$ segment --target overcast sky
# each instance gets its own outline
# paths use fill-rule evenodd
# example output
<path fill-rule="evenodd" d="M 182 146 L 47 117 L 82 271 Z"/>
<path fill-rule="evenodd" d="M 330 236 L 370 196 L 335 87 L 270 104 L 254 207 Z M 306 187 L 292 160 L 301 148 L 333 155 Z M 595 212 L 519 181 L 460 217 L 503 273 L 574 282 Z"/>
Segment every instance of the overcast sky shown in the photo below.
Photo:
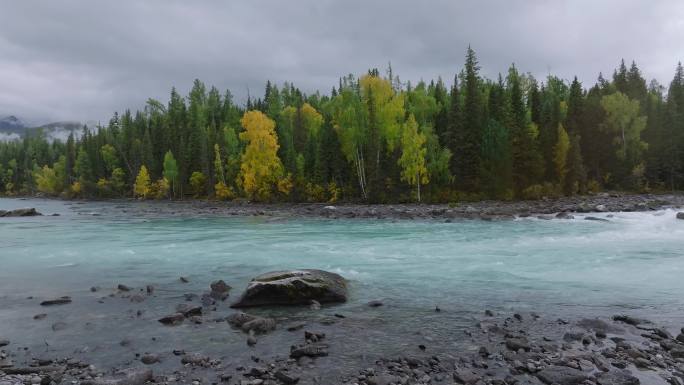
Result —
<path fill-rule="evenodd" d="M 0 0 L 0 115 L 14 114 L 33 123 L 58 120 L 100 120 L 105 123 L 114 111 L 141 108 L 149 96 L 166 102 L 172 85 L 185 94 L 195 77 L 222 90 L 229 87 L 239 100 L 244 100 L 248 87 L 253 95 L 261 95 L 267 78 L 278 83 L 290 80 L 307 92 L 318 89 L 328 93 L 340 75 L 364 73 L 370 67 L 386 68 L 388 61 L 403 80 L 433 79 L 439 75 L 450 80 L 461 68 L 468 43 L 477 51 L 484 76 L 494 77 L 515 62 L 519 69 L 543 79 L 549 72 L 568 79 L 577 74 L 586 86 L 594 82 L 600 70 L 610 75 L 621 59 L 636 60 L 646 77 L 668 84 L 678 61 L 684 60 L 684 0 L 472 0 L 395 0 L 203 1 L 157 0 L 138 1 L 48 0 Z"/>

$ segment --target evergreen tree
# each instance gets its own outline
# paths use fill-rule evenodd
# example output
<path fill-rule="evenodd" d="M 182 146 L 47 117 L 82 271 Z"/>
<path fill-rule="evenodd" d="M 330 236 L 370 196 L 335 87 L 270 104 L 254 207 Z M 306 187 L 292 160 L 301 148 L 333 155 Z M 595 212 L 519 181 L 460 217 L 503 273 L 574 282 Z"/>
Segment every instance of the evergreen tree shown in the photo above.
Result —
<path fill-rule="evenodd" d="M 519 76 L 516 68 L 512 65 L 507 79 L 508 89 L 508 95 L 510 103 L 510 113 L 508 125 L 510 131 L 511 149 L 511 153 L 514 187 L 516 193 L 521 194 L 523 190 L 538 182 L 542 175 L 544 167 L 542 158 L 538 150 L 536 137 L 538 130 L 533 123 L 528 122 Z"/>
<path fill-rule="evenodd" d="M 571 135 L 575 135 L 579 133 L 583 124 L 582 119 L 584 115 L 583 106 L 584 108 L 584 97 L 581 83 L 578 81 L 577 77 L 575 77 L 570 87 L 569 97 L 567 105 L 567 113 L 565 119 L 565 127 L 567 128 L 567 132 Z"/>
<path fill-rule="evenodd" d="M 462 134 L 463 126 L 463 114 L 460 94 L 459 91 L 458 77 L 454 76 L 454 82 L 451 88 L 449 100 L 450 104 L 447 114 L 447 129 L 438 136 L 442 145 L 451 151 L 452 155 L 450 164 L 450 168 L 453 174 L 460 167 L 461 159 L 454 156 L 453 155 L 458 149 L 458 137 Z"/>
<path fill-rule="evenodd" d="M 74 168 L 76 159 L 76 155 L 75 144 L 73 133 L 70 133 L 69 137 L 68 137 L 66 146 L 65 165 L 65 171 L 64 178 L 65 176 L 64 184 L 68 186 L 73 182 L 75 173 Z"/>
<path fill-rule="evenodd" d="M 474 50 L 468 46 L 465 65 L 465 74 L 463 94 L 463 123 L 459 131 L 455 132 L 453 153 L 454 165 L 452 169 L 455 179 L 455 186 L 460 190 L 468 192 L 475 192 L 478 188 L 481 157 L 480 152 L 483 129 L 482 128 L 482 96 L 480 87 L 479 66 Z"/>
<path fill-rule="evenodd" d="M 566 172 L 564 180 L 565 184 L 563 187 L 565 195 L 571 195 L 579 193 L 584 193 L 586 190 L 586 173 L 583 162 L 580 137 L 577 135 L 572 135 L 570 139 L 569 151 L 566 160 Z"/>

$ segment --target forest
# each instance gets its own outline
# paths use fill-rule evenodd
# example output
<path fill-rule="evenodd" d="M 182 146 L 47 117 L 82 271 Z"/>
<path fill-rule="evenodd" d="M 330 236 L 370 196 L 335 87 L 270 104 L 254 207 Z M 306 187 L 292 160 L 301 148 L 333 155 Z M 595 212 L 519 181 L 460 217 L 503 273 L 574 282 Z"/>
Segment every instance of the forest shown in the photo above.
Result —
<path fill-rule="evenodd" d="M 538 199 L 611 190 L 649 192 L 681 190 L 684 186 L 684 70 L 680 62 L 668 87 L 645 80 L 635 62 L 628 66 L 622 61 L 609 79 L 600 74 L 595 84 L 586 88 L 576 79 L 569 81 L 551 75 L 540 81 L 512 65 L 507 73 L 490 80 L 482 76 L 475 52 L 469 47 L 462 70 L 449 80 L 402 82 L 389 65 L 385 72 L 373 69 L 359 77 L 347 74 L 327 93 L 304 93 L 291 82 L 279 86 L 267 81 L 263 98 L 248 97 L 246 103 L 237 105 L 230 91 L 222 92 L 197 80 L 186 98 L 173 88 L 167 103 L 150 98 L 142 110 L 115 113 L 107 125 L 88 129 L 64 142 L 48 140 L 40 134 L 0 143 L 0 196 L 37 195 L 70 198 L 210 199 L 223 200 L 244 199 L 263 202 L 450 202 L 489 199 Z"/>

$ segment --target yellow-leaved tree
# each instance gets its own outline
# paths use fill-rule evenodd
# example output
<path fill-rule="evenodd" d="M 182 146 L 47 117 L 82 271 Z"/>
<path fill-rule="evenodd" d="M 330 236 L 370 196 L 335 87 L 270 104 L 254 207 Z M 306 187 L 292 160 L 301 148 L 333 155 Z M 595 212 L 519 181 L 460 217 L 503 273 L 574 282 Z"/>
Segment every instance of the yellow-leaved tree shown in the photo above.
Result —
<path fill-rule="evenodd" d="M 411 186 L 417 186 L 417 198 L 419 202 L 421 198 L 420 191 L 420 185 L 429 183 L 428 173 L 425 156 L 427 151 L 425 146 L 426 140 L 425 136 L 418 131 L 418 125 L 413 114 L 410 114 L 404 127 L 401 139 L 402 154 L 398 162 L 402 169 L 401 174 L 401 180 L 405 181 Z"/>
<path fill-rule="evenodd" d="M 241 165 L 237 183 L 244 191 L 250 199 L 262 201 L 268 200 L 278 185 L 279 180 L 284 177 L 284 168 L 277 154 L 279 147 L 275 130 L 275 122 L 266 115 L 259 111 L 247 111 L 240 120 L 244 130 L 239 136 L 242 141 L 246 142 L 246 146 L 241 158 Z"/>
<path fill-rule="evenodd" d="M 380 77 L 377 71 L 373 71 L 356 82 L 352 77 L 345 78 L 337 96 L 331 102 L 332 121 L 339 138 L 342 151 L 355 169 L 363 199 L 376 198 L 382 188 L 380 167 L 381 153 L 386 150 L 388 154 L 393 152 L 401 140 L 401 128 L 404 121 L 405 113 L 404 107 L 405 103 L 403 94 L 396 91 L 389 80 Z"/>
<path fill-rule="evenodd" d="M 145 165 L 142 165 L 138 174 L 135 181 L 134 188 L 134 196 L 142 197 L 144 200 L 151 191 L 151 183 L 149 173 Z"/>

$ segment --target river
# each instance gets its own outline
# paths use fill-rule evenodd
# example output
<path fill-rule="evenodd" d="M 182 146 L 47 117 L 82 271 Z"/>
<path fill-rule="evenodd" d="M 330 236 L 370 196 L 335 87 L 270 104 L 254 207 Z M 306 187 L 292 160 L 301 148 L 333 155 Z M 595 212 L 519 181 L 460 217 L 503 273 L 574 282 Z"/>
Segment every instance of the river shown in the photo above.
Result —
<path fill-rule="evenodd" d="M 337 272 L 350 280 L 350 300 L 345 304 L 325 308 L 314 316 L 307 308 L 259 310 L 288 321 L 344 317 L 337 329 L 340 354 L 350 360 L 358 359 L 358 344 L 370 346 L 363 354 L 396 353 L 424 339 L 445 347 L 459 345 L 459 326 L 471 324 L 486 308 L 499 312 L 527 311 L 568 318 L 626 313 L 643 316 L 672 327 L 684 324 L 684 221 L 675 219 L 675 211 L 590 214 L 606 221 L 586 220 L 581 213 L 571 220 L 544 220 L 531 218 L 497 221 L 464 220 L 451 223 L 407 220 L 340 220 L 255 217 L 181 216 L 162 211 L 151 215 L 139 209 L 146 203 L 92 202 L 0 198 L 0 209 L 34 207 L 47 216 L 0 219 L 0 334 L 35 350 L 45 346 L 57 353 L 85 351 L 94 361 L 123 363 L 131 359 L 132 349 L 120 346 L 120 340 L 132 338 L 140 349 L 201 349 L 225 353 L 244 351 L 244 336 L 223 325 L 165 327 L 155 322 L 158 317 L 171 312 L 186 292 L 201 294 L 212 280 L 223 279 L 233 287 L 233 299 L 251 278 L 266 271 L 295 268 L 317 268 Z M 155 285 L 155 297 L 142 304 L 133 304 L 113 294 L 120 283 L 136 288 Z M 277 334 L 263 338 L 274 343 L 258 343 L 259 354 L 280 354 L 290 337 Z M 73 297 L 73 304 L 48 309 L 38 306 L 40 300 L 66 295 Z M 382 300 L 385 305 L 377 311 L 364 305 L 370 300 Z M 48 312 L 47 321 L 34 321 L 33 315 Z M 216 314 L 230 314 L 228 307 L 219 309 Z M 180 283 L 179 276 L 188 277 L 189 283 Z M 51 331 L 57 321 L 65 326 Z"/>

